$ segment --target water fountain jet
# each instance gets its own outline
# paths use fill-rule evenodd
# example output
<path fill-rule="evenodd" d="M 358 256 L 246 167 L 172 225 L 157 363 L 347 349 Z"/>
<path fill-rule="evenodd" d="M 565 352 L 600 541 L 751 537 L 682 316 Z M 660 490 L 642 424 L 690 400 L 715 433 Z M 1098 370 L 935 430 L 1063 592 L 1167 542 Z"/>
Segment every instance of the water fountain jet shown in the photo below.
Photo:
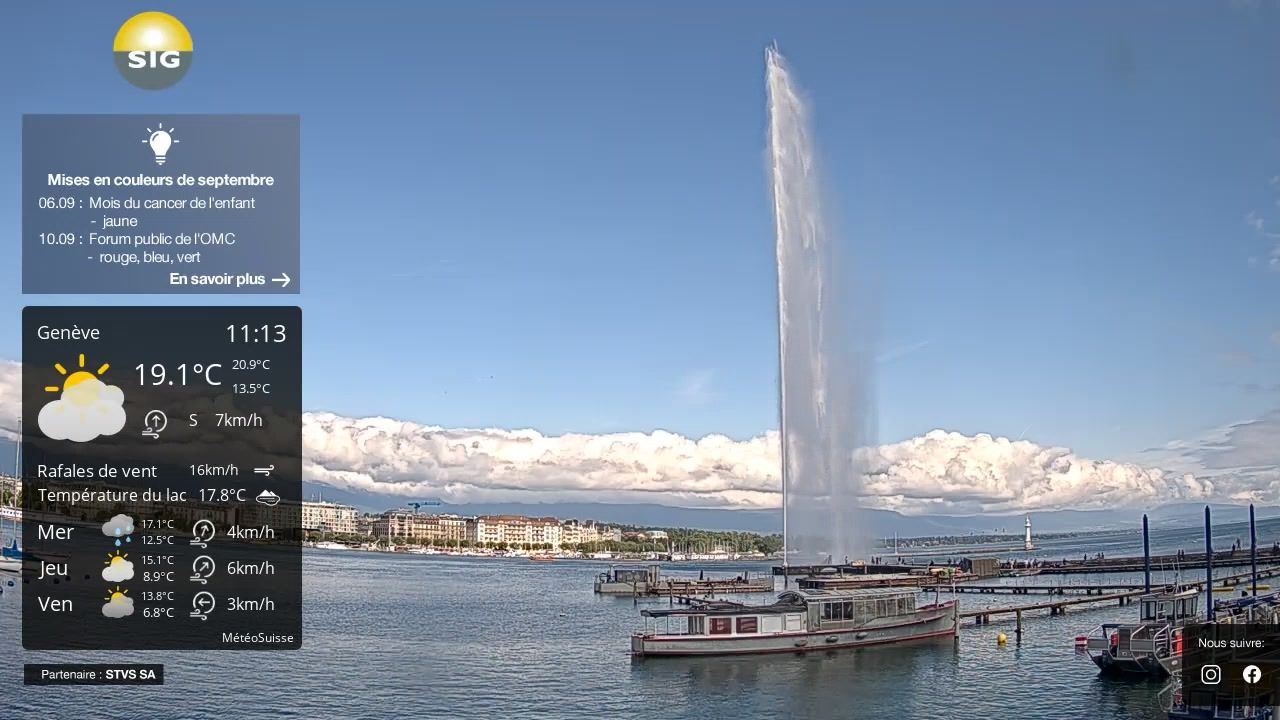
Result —
<path fill-rule="evenodd" d="M 809 110 L 776 46 L 766 49 L 769 126 L 769 164 L 775 217 L 779 336 L 779 409 L 784 517 L 784 564 L 836 562 L 861 556 L 867 540 L 858 520 L 858 502 L 875 419 L 871 378 L 871 349 L 867 305 L 852 308 L 860 314 L 852 324 L 846 313 L 853 298 L 837 265 L 839 250 L 824 206 Z M 850 342 L 856 333 L 860 343 Z"/>

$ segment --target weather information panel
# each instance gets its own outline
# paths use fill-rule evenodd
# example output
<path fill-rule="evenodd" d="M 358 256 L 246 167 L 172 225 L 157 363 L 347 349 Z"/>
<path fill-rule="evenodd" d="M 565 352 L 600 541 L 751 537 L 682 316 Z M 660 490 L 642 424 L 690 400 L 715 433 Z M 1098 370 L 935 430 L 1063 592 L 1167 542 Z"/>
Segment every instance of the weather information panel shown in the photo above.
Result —
<path fill-rule="evenodd" d="M 26 649 L 297 649 L 301 641 L 301 312 L 297 307 L 26 307 L 23 315 L 22 432 L 24 575 L 22 642 Z"/>
<path fill-rule="evenodd" d="M 297 115 L 160 115 L 24 115 L 22 128 L 23 246 L 23 293 L 297 293 L 299 288 L 299 119 Z"/>

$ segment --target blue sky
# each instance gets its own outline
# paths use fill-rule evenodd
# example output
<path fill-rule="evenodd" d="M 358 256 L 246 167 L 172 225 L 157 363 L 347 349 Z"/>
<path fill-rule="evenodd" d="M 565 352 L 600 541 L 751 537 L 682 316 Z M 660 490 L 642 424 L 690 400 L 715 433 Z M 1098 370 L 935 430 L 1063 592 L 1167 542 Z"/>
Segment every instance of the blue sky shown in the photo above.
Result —
<path fill-rule="evenodd" d="M 4 4 L 0 19 L 14 31 L 0 79 L 8 101 L 0 126 L 0 228 L 8 229 L 14 250 L 0 274 L 0 358 L 18 358 L 21 305 L 79 300 L 20 296 L 18 257 L 20 112 L 296 112 L 302 115 L 302 229 L 307 407 L 353 416 L 379 414 L 449 427 L 536 428 L 548 433 L 665 429 L 686 435 L 753 436 L 777 425 L 772 222 L 764 170 L 763 47 L 775 39 L 815 104 L 817 132 L 843 237 L 875 280 L 880 314 L 879 437 L 892 442 L 938 428 L 1030 438 L 1097 457 L 1136 458 L 1141 449 L 1263 414 L 1280 404 L 1280 381 L 1280 273 L 1267 270 L 1280 199 L 1280 7 L 1247 3 L 738 3 L 731 14 L 715 3 L 335 3 L 295 3 L 175 2 L 156 6 L 88 1 Z M 187 78 L 168 91 L 138 91 L 117 75 L 109 50 L 118 23 L 142 8 L 171 11 L 191 29 L 197 57 Z M 166 302 L 162 297 L 118 297 L 89 302 Z"/>

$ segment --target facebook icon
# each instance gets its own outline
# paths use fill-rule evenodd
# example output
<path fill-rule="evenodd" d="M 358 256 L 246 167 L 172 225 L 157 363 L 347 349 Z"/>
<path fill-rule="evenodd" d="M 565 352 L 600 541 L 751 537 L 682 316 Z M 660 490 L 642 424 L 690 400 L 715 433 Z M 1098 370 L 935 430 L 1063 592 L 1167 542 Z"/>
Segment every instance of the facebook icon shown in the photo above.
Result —
<path fill-rule="evenodd" d="M 1243 678 L 1246 683 L 1251 684 L 1256 684 L 1261 680 L 1262 673 L 1259 667 L 1255 665 L 1247 665 L 1243 671 Z"/>

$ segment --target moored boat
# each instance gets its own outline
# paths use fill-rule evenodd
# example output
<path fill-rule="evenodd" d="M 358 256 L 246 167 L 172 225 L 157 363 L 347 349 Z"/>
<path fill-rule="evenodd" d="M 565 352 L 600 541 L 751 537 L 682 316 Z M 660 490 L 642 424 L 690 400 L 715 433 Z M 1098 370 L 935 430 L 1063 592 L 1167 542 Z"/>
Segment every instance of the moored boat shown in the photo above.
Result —
<path fill-rule="evenodd" d="M 1178 591 L 1169 591 L 1143 596 L 1140 601 L 1140 622 L 1136 624 L 1102 624 L 1091 633 L 1085 646 L 1090 657 L 1104 674 L 1169 676 L 1179 674 L 1183 666 L 1183 628 L 1187 624 L 1208 622 L 1199 611 L 1198 605 L 1202 592 L 1194 588 Z M 1270 595 L 1215 601 L 1215 618 L 1212 622 L 1222 624 L 1280 624 L 1280 596 Z"/>
<path fill-rule="evenodd" d="M 1161 677 L 1176 673 L 1181 669 L 1182 653 L 1182 626 L 1199 621 L 1199 590 L 1191 589 L 1159 592 L 1142 596 L 1139 601 L 1139 622 L 1135 624 L 1105 623 L 1095 628 L 1089 635 L 1085 648 L 1090 658 L 1104 675 L 1151 675 Z"/>
<path fill-rule="evenodd" d="M 696 656 L 833 650 L 954 636 L 959 624 L 958 602 L 951 600 L 917 606 L 917 592 L 913 589 L 799 590 L 782 593 L 772 605 L 756 606 L 724 601 L 703 602 L 684 608 L 642 611 L 647 629 L 631 636 L 631 653 L 636 656 Z M 662 631 L 648 629 L 651 622 L 664 626 Z"/>
<path fill-rule="evenodd" d="M 318 541 L 308 545 L 309 548 L 328 550 L 347 550 L 352 549 L 350 546 L 340 543 L 332 541 Z"/>

